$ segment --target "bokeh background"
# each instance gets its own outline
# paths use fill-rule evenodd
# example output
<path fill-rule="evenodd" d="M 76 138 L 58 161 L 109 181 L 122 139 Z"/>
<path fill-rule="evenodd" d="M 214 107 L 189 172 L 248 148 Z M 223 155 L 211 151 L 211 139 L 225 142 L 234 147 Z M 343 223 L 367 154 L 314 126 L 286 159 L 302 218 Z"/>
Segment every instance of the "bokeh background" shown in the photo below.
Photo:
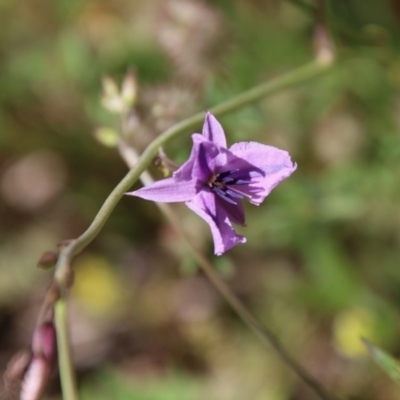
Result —
<path fill-rule="evenodd" d="M 13 352 L 29 344 L 38 310 L 53 273 L 35 268 L 44 250 L 55 250 L 58 242 L 79 235 L 88 226 L 106 197 L 128 170 L 117 151 L 98 142 L 95 133 L 99 127 L 118 128 L 119 120 L 101 106 L 101 78 L 107 73 L 120 82 L 130 67 L 136 72 L 139 88 L 135 119 L 135 147 L 141 151 L 157 134 L 181 119 L 223 101 L 252 86 L 286 72 L 313 59 L 314 15 L 307 0 L 164 0 L 69 0 L 21 2 L 0 0 L 0 368 L 3 372 Z M 241 299 L 262 321 L 271 327 L 294 356 L 331 391 L 350 400 L 399 399 L 400 389 L 367 356 L 359 338 L 365 337 L 395 355 L 400 355 L 399 327 L 400 285 L 400 8 L 397 1 L 327 0 L 327 20 L 339 59 L 329 74 L 280 92 L 221 119 L 230 143 L 251 139 L 288 150 L 299 167 L 292 177 L 276 188 L 261 207 L 247 207 L 247 227 L 239 229 L 249 240 L 221 257 L 213 257 L 209 227 L 182 205 L 174 206 L 186 230 Z M 76 277 L 71 296 L 71 330 L 80 391 L 83 399 L 188 400 L 299 400 L 316 398 L 271 350 L 265 349 L 247 327 L 234 314 L 202 274 L 174 231 L 167 225 L 154 204 L 130 197 L 123 198 L 97 239 L 75 262 Z M 174 159 L 183 162 L 190 151 L 190 131 L 187 136 L 170 143 L 165 150 Z M 46 398 L 60 399 L 59 379 L 55 376 Z"/>

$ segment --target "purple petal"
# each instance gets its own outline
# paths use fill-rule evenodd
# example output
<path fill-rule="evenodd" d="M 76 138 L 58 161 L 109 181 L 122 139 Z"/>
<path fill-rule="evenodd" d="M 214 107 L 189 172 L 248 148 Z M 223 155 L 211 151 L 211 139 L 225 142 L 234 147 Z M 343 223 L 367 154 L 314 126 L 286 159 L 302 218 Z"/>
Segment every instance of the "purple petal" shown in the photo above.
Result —
<path fill-rule="evenodd" d="M 223 128 L 217 120 L 211 113 L 207 112 L 203 126 L 202 133 L 205 138 L 210 141 L 221 147 L 227 148 L 226 140 Z"/>
<path fill-rule="evenodd" d="M 144 199 L 159 202 L 185 202 L 190 200 L 197 194 L 196 182 L 195 180 L 187 181 L 177 181 L 174 177 L 160 180 L 133 192 L 126 193 L 127 195 L 131 195 L 143 198 Z"/>
<path fill-rule="evenodd" d="M 243 205 L 241 201 L 239 200 L 238 199 L 237 204 L 231 204 L 218 197 L 217 199 L 216 197 L 216 204 L 218 209 L 219 209 L 223 208 L 229 219 L 234 223 L 241 226 L 245 226 L 245 215 Z"/>
<path fill-rule="evenodd" d="M 272 190 L 277 185 L 284 179 L 290 176 L 298 166 L 292 162 L 288 152 L 269 146 L 253 142 L 241 142 L 231 146 L 230 151 L 238 158 L 229 163 L 229 168 L 238 168 L 242 174 L 247 173 L 251 178 L 251 184 L 238 186 L 237 189 L 252 196 L 250 202 L 254 204 L 259 205 Z M 255 173 L 251 171 L 248 166 L 250 163 L 254 168 Z M 258 171 L 262 171 L 261 175 Z"/>
<path fill-rule="evenodd" d="M 197 154 L 192 171 L 192 177 L 204 183 L 208 181 L 213 174 L 214 168 L 214 160 L 218 155 L 219 151 L 218 147 L 214 144 L 208 141 L 202 136 L 198 134 L 194 134 L 192 137 L 194 144 L 198 149 Z"/>
<path fill-rule="evenodd" d="M 207 138 L 199 134 L 192 134 L 193 146 L 189 159 L 172 175 L 177 181 L 197 179 L 206 183 L 213 173 L 215 165 L 217 159 L 221 158 L 220 154 L 222 150 L 228 151 L 226 149 L 222 149 L 214 143 L 209 141 Z M 222 154 L 222 159 L 218 162 L 223 164 L 226 162 L 226 158 Z"/>
<path fill-rule="evenodd" d="M 192 172 L 192 178 L 205 183 L 210 179 L 213 174 L 219 170 L 219 166 L 226 164 L 228 158 L 227 153 L 231 154 L 227 149 L 219 146 L 207 140 L 204 136 L 197 134 L 193 134 L 192 137 L 194 144 L 198 148 Z"/>
<path fill-rule="evenodd" d="M 203 136 L 196 134 L 192 135 L 194 141 L 196 141 L 204 149 L 206 156 L 206 162 L 210 170 L 214 172 L 219 171 L 232 161 L 238 158 L 230 152 L 227 148 L 219 146 L 207 140 Z M 251 165 L 248 166 L 252 167 Z"/>
<path fill-rule="evenodd" d="M 199 146 L 197 141 L 193 140 L 193 146 L 189 158 L 178 170 L 173 173 L 173 177 L 178 181 L 182 181 L 183 180 L 188 181 L 192 180 L 192 176 L 193 168 L 195 161 L 198 155 Z M 202 135 L 197 135 L 200 136 Z"/>
<path fill-rule="evenodd" d="M 247 239 L 236 233 L 232 226 L 225 208 L 220 206 L 217 202 L 216 197 L 213 193 L 205 190 L 203 190 L 190 201 L 186 202 L 186 204 L 190 209 L 196 213 L 208 223 L 211 229 L 214 242 L 214 251 L 216 255 L 220 255 L 239 243 L 245 243 Z"/>

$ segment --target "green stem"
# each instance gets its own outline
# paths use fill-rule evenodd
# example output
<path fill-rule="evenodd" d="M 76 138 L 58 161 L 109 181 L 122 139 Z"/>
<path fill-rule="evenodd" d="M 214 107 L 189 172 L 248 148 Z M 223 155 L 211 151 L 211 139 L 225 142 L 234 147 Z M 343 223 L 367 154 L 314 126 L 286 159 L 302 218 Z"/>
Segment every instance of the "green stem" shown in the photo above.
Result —
<path fill-rule="evenodd" d="M 60 377 L 63 396 L 63 400 L 78 400 L 78 394 L 76 386 L 75 377 L 73 368 L 71 351 L 69 343 L 68 322 L 66 298 L 63 295 L 57 302 L 55 306 L 55 321 L 57 336 L 57 343 L 59 362 Z"/>
<path fill-rule="evenodd" d="M 139 178 L 141 174 L 151 162 L 157 153 L 159 148 L 167 142 L 199 126 L 204 118 L 204 113 L 200 112 L 176 124 L 157 137 L 146 149 L 139 158 L 137 163 L 114 189 L 106 200 L 91 224 L 87 230 L 78 238 L 70 243 L 62 252 L 56 277 L 57 278 L 63 279 L 62 265 L 69 265 L 72 257 L 84 249 L 98 234 L 107 220 L 120 199 Z M 210 112 L 217 116 L 221 116 L 255 102 L 260 99 L 270 94 L 305 81 L 317 76 L 328 69 L 330 64 L 324 64 L 316 62 L 312 62 L 296 69 L 291 72 L 248 90 L 231 99 L 211 108 Z"/>
<path fill-rule="evenodd" d="M 280 342 L 273 332 L 259 322 L 243 304 L 231 290 L 227 284 L 223 281 L 203 254 L 197 250 L 181 227 L 181 223 L 171 207 L 165 203 L 155 203 L 175 230 L 184 241 L 187 247 L 205 274 L 217 290 L 238 315 L 253 331 L 261 340 L 265 344 L 274 348 L 281 358 L 286 364 L 292 370 L 323 400 L 334 400 L 336 399 L 298 363 L 287 351 Z M 122 141 L 119 147 L 120 154 L 127 164 L 131 169 L 136 163 L 138 158 L 135 150 L 125 145 Z M 149 172 L 143 170 L 140 179 L 145 187 L 155 182 Z"/>
<path fill-rule="evenodd" d="M 174 125 L 159 136 L 150 144 L 139 158 L 137 163 L 114 189 L 105 201 L 103 205 L 86 231 L 76 239 L 72 240 L 61 250 L 55 273 L 55 281 L 63 293 L 68 286 L 71 274 L 71 264 L 72 258 L 84 249 L 98 234 L 121 198 L 137 180 L 150 163 L 157 153 L 159 148 L 167 142 L 185 133 L 198 127 L 204 119 L 204 113 L 201 112 Z M 282 76 L 248 90 L 231 99 L 211 108 L 211 112 L 218 117 L 255 102 L 265 96 L 283 89 L 303 82 L 319 75 L 328 69 L 330 63 L 312 62 L 296 69 Z M 64 400 L 78 400 L 68 341 L 65 296 L 56 303 L 57 336 L 59 341 L 59 364 Z M 241 307 L 236 304 L 235 309 Z"/>

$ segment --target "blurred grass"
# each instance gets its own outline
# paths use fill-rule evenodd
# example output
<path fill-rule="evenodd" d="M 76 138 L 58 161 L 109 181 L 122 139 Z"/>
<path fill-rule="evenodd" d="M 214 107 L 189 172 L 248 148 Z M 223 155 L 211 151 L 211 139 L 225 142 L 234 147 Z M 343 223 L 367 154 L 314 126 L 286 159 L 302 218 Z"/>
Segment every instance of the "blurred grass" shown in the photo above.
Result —
<path fill-rule="evenodd" d="M 313 16 L 289 1 L 229 1 L 173 3 L 157 1 L 59 1 L 49 4 L 38 0 L 17 4 L 5 0 L 0 3 L 2 31 L 0 42 L 0 256 L 1 295 L 0 300 L 0 363 L 4 366 L 12 350 L 27 345 L 36 314 L 35 307 L 43 292 L 44 273 L 33 269 L 42 251 L 53 248 L 59 240 L 79 235 L 88 225 L 105 198 L 127 169 L 114 151 L 101 147 L 91 135 L 98 126 L 119 126 L 100 106 L 101 76 L 108 73 L 120 80 L 130 66 L 136 70 L 140 86 L 136 143 L 141 149 L 162 127 L 193 112 L 207 108 L 251 86 L 312 59 Z M 295 174 L 276 189 L 261 207 L 246 207 L 248 228 L 240 229 L 249 241 L 216 261 L 216 265 L 237 293 L 262 320 L 271 322 L 294 354 L 323 382 L 345 398 L 396 400 L 399 390 L 358 351 L 357 336 L 365 336 L 398 357 L 399 309 L 400 155 L 400 55 L 399 8 L 396 1 L 328 1 L 328 21 L 338 50 L 339 64 L 326 76 L 274 95 L 222 119 L 230 143 L 250 139 L 287 149 L 299 166 Z M 153 204 L 130 198 L 123 199 L 89 252 L 116 280 L 104 278 L 96 289 L 96 276 L 89 276 L 96 263 L 86 269 L 90 286 L 102 300 L 122 296 L 115 318 L 93 316 L 77 303 L 72 325 L 87 352 L 77 362 L 84 398 L 102 398 L 100 379 L 116 399 L 204 398 L 206 387 L 208 400 L 313 398 L 273 356 L 260 350 L 257 343 L 208 285 L 182 249 L 181 241 L 161 219 Z M 58 156 L 58 165 L 67 176 L 58 190 L 41 191 L 42 203 L 34 207 L 35 186 L 30 182 L 51 182 L 51 176 L 34 172 L 44 170 L 31 165 L 30 175 L 17 168 L 45 149 Z M 183 224 L 202 249 L 212 255 L 209 229 L 184 207 L 176 206 Z M 182 162 L 190 151 L 190 137 L 169 144 L 169 155 Z M 124 381 L 141 379 L 146 373 L 150 388 L 142 390 Z M 170 47 L 163 46 L 160 36 L 169 38 Z M 58 398 L 57 384 L 48 396 Z"/>

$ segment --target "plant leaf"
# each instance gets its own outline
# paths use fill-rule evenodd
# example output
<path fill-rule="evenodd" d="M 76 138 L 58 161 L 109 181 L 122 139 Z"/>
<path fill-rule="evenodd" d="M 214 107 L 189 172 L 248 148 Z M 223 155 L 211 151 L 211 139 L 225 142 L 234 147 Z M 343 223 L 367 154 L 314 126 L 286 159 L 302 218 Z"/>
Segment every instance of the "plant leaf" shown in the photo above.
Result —
<path fill-rule="evenodd" d="M 398 383 L 400 383 L 400 362 L 384 351 L 363 338 L 362 340 L 367 349 L 368 352 L 374 361 L 394 380 Z"/>

